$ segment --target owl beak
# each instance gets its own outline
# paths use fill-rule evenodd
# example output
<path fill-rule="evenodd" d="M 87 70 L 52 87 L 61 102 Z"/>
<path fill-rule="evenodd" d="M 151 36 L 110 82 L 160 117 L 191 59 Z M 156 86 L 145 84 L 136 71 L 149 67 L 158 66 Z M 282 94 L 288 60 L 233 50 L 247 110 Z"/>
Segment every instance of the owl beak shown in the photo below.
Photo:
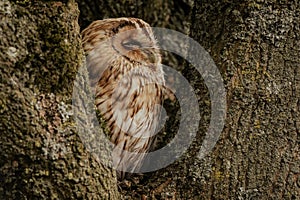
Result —
<path fill-rule="evenodd" d="M 145 56 L 150 63 L 155 63 L 153 64 L 160 63 L 160 58 L 158 50 L 153 48 L 144 48 L 142 51 L 144 52 Z"/>

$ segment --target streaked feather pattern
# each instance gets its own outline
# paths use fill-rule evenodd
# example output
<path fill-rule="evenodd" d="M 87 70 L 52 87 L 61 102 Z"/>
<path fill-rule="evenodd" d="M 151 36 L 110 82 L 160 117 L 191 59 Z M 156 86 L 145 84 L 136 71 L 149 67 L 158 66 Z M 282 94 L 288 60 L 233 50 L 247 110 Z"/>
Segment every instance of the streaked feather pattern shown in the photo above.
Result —
<path fill-rule="evenodd" d="M 150 26 L 142 20 L 134 18 L 115 18 L 95 21 L 82 32 L 83 42 L 83 47 L 86 53 L 87 66 L 89 73 L 91 85 L 95 93 L 95 103 L 101 114 L 106 120 L 111 133 L 110 140 L 116 145 L 113 150 L 112 156 L 114 165 L 120 173 L 120 178 L 124 177 L 125 172 L 137 172 L 141 165 L 145 155 L 149 151 L 153 144 L 159 121 L 162 99 L 162 87 L 165 83 L 161 62 L 161 57 L 154 37 Z"/>

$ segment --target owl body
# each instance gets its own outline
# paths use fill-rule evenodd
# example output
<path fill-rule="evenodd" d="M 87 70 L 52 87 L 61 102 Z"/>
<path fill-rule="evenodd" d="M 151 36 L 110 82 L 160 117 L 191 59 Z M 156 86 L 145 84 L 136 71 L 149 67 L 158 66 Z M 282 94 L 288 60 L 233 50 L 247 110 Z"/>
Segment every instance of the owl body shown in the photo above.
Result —
<path fill-rule="evenodd" d="M 134 18 L 117 18 L 115 19 L 107 19 L 94 22 L 82 32 L 83 40 L 83 47 L 86 54 L 87 68 L 89 73 L 91 86 L 95 94 L 95 105 L 105 120 L 110 131 L 110 141 L 115 145 L 112 153 L 113 165 L 119 171 L 119 175 L 122 179 L 126 172 L 137 172 L 141 165 L 145 156 L 152 146 L 155 139 L 155 135 L 159 126 L 162 98 L 162 87 L 165 83 L 164 76 L 161 64 L 161 57 L 154 37 L 150 26 L 142 20 Z"/>

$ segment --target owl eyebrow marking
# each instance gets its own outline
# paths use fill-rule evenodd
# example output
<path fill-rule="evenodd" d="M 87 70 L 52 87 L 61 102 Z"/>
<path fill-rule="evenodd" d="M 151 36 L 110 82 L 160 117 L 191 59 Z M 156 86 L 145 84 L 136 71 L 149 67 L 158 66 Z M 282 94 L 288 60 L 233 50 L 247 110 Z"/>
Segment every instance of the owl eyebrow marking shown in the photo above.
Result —
<path fill-rule="evenodd" d="M 112 44 L 112 48 L 117 52 L 123 57 L 130 62 L 134 63 L 143 64 L 141 62 L 133 60 L 129 57 L 126 55 L 122 53 Z M 129 50 L 128 52 L 130 52 Z"/>
<path fill-rule="evenodd" d="M 132 50 L 141 49 L 142 45 L 140 42 L 134 39 L 130 39 L 130 40 L 123 42 L 121 42 L 122 46 L 126 49 L 128 50 Z"/>

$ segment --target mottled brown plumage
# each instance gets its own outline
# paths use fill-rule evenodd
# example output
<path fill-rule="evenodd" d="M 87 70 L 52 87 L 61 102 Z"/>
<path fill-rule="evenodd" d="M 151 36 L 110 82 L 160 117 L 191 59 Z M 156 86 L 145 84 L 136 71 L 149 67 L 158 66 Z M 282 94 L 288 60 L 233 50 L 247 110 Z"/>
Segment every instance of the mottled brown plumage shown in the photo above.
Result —
<path fill-rule="evenodd" d="M 121 179 L 126 172 L 137 172 L 141 165 L 145 155 L 152 146 L 158 126 L 162 100 L 162 87 L 164 84 L 164 78 L 161 63 L 161 57 L 154 37 L 150 26 L 142 20 L 134 18 L 117 18 L 95 21 L 82 32 L 83 40 L 83 47 L 86 53 L 87 68 L 89 72 L 91 85 L 95 93 L 95 104 L 103 117 L 107 120 L 107 124 L 110 130 L 110 140 L 116 145 L 112 153 L 114 166 L 120 173 Z"/>

